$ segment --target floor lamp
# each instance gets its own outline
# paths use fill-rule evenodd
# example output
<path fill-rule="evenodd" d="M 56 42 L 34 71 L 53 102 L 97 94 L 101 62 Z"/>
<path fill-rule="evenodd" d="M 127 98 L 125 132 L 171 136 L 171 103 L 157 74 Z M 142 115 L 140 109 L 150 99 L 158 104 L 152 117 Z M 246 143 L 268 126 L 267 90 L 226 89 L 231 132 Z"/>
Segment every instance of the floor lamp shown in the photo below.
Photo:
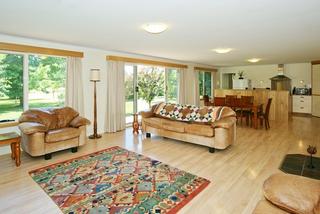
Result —
<path fill-rule="evenodd" d="M 96 91 L 96 83 L 100 81 L 100 69 L 91 69 L 90 72 L 90 81 L 94 83 L 94 119 L 93 130 L 93 134 L 89 136 L 90 139 L 94 139 L 101 138 L 101 134 L 100 136 L 97 132 L 97 108 Z"/>

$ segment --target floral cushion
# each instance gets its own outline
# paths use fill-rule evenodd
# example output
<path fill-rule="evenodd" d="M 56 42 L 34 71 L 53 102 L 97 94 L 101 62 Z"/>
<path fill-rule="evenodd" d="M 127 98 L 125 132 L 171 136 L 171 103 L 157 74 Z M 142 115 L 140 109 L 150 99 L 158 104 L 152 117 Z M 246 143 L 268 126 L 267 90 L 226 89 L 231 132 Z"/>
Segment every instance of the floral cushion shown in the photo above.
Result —
<path fill-rule="evenodd" d="M 175 120 L 190 122 L 211 123 L 222 118 L 229 116 L 235 116 L 235 114 L 233 110 L 228 107 L 219 107 L 209 106 L 199 107 L 192 105 L 175 104 L 165 103 L 160 103 L 155 110 L 154 113 L 158 116 Z"/>

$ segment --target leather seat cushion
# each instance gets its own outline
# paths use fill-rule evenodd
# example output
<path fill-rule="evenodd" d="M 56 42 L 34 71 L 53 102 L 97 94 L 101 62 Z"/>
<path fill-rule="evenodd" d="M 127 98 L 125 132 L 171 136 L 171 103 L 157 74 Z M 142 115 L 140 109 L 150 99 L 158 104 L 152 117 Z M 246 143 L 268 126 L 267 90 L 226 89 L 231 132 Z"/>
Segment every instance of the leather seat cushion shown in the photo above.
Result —
<path fill-rule="evenodd" d="M 194 124 L 186 124 L 185 127 L 185 132 L 189 134 L 197 135 L 201 136 L 212 137 L 214 136 L 214 130 L 210 125 Z"/>
<path fill-rule="evenodd" d="M 153 117 L 149 117 L 151 118 L 143 118 L 144 123 L 147 125 L 152 127 L 161 129 L 162 127 L 161 122 L 161 118 Z"/>
<path fill-rule="evenodd" d="M 45 139 L 46 143 L 52 143 L 60 141 L 62 141 L 78 137 L 80 136 L 80 130 L 77 128 L 60 128 L 62 129 L 57 129 L 51 130 L 46 134 Z"/>
<path fill-rule="evenodd" d="M 271 202 L 285 210 L 287 210 L 293 213 L 305 214 L 309 213 L 311 214 L 315 213 L 319 213 L 320 197 L 320 181 L 299 176 L 291 175 L 282 173 L 278 173 L 269 177 L 264 183 L 263 188 L 265 197 Z"/>
<path fill-rule="evenodd" d="M 265 200 L 262 200 L 258 202 L 252 214 L 289 214 L 289 213 L 281 209 L 276 206 Z"/>
<path fill-rule="evenodd" d="M 185 131 L 185 127 L 186 123 L 182 122 L 174 121 L 172 121 L 168 119 L 162 119 L 162 128 L 167 130 L 177 132 L 184 133 Z"/>

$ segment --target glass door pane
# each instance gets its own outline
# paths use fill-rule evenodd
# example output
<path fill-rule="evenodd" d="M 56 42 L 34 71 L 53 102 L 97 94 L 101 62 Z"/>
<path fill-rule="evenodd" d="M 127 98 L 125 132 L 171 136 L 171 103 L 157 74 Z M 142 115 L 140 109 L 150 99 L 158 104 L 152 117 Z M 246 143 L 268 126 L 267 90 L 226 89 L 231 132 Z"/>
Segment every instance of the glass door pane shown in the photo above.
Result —
<path fill-rule="evenodd" d="M 137 83 L 138 91 L 137 108 L 138 112 L 148 110 L 153 105 L 160 102 L 165 101 L 165 68 L 163 67 L 152 66 L 138 65 L 137 68 Z"/>
<path fill-rule="evenodd" d="M 204 72 L 198 72 L 198 76 L 199 90 L 200 99 L 202 99 L 204 94 Z"/>
<path fill-rule="evenodd" d="M 65 98 L 66 76 L 66 58 L 60 57 L 47 56 L 29 55 L 28 59 L 29 61 L 29 92 L 28 96 L 29 104 L 29 108 L 57 107 L 64 106 Z"/>
<path fill-rule="evenodd" d="M 178 99 L 178 84 L 179 86 L 178 79 L 178 74 L 177 69 L 168 68 L 167 70 L 166 68 L 166 76 L 167 74 L 166 83 L 166 95 L 167 99 L 166 99 L 168 103 L 177 103 Z"/>
<path fill-rule="evenodd" d="M 0 120 L 11 120 L 18 119 L 23 110 L 24 97 L 23 94 L 23 68 L 24 56 L 17 54 L 12 54 L 0 53 Z"/>
<path fill-rule="evenodd" d="M 209 95 L 207 96 L 212 97 L 211 94 L 212 96 L 212 85 L 211 72 L 204 72 L 204 95 Z"/>
<path fill-rule="evenodd" d="M 134 77 L 134 66 L 130 65 L 125 65 L 125 103 L 126 101 L 125 107 L 126 119 L 126 123 L 132 123 L 133 121 L 133 113 L 135 113 L 134 102 L 135 104 L 134 97 L 135 99 L 134 92 L 135 85 L 134 82 L 135 78 Z"/>

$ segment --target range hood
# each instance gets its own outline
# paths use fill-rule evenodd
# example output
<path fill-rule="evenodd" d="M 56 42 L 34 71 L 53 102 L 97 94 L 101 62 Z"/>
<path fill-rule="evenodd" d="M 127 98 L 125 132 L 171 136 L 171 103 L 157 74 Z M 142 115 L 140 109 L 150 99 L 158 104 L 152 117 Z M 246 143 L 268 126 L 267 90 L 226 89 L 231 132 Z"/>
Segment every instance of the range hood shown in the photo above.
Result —
<path fill-rule="evenodd" d="M 285 76 L 284 71 L 284 65 L 282 64 L 278 64 L 278 74 L 275 76 L 271 78 L 270 79 L 270 80 L 275 81 L 284 81 L 291 80 L 289 77 Z"/>
<path fill-rule="evenodd" d="M 282 64 L 278 64 L 278 75 L 274 76 L 275 77 L 270 78 L 271 82 L 271 89 L 274 90 L 286 90 L 291 92 L 291 79 L 288 77 L 284 75 L 284 65 Z"/>

